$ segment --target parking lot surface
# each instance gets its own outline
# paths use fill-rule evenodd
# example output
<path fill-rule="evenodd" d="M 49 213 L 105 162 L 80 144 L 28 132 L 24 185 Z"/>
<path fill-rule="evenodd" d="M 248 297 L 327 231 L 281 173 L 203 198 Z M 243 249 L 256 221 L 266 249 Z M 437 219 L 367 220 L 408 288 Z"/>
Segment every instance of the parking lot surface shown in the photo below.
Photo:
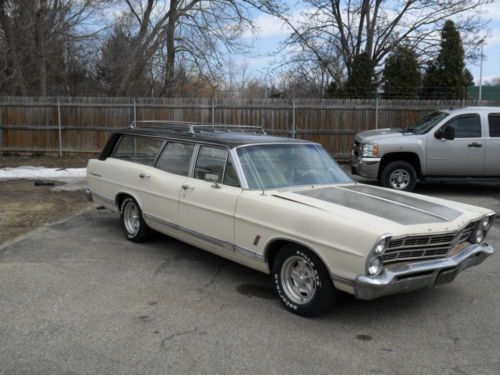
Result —
<path fill-rule="evenodd" d="M 253 271 L 162 235 L 147 244 L 134 244 L 124 239 L 117 216 L 107 211 L 90 211 L 65 221 L 39 229 L 22 239 L 0 249 L 0 374 L 176 374 L 180 373 L 229 374 L 247 373 L 292 374 L 500 374 L 500 256 L 496 254 L 477 267 L 465 271 L 451 284 L 434 289 L 387 297 L 369 302 L 360 301 L 345 295 L 331 314 L 315 319 L 300 318 L 284 310 L 272 291 L 269 276 Z M 499 209 L 498 189 L 486 187 L 472 193 L 459 187 L 445 188 L 428 186 L 418 191 Z M 490 233 L 488 242 L 500 249 L 500 223 L 498 218 Z"/>

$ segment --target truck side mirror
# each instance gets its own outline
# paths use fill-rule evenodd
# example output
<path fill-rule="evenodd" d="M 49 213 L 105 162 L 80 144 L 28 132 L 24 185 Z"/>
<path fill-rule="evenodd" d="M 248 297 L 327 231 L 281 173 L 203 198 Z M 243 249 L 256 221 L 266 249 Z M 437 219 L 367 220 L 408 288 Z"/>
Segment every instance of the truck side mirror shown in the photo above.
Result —
<path fill-rule="evenodd" d="M 455 127 L 452 125 L 446 125 L 444 129 L 443 136 L 444 139 L 449 140 L 454 140 L 455 138 Z"/>
<path fill-rule="evenodd" d="M 445 125 L 438 130 L 436 131 L 435 136 L 437 139 L 455 140 L 455 128 L 453 125 L 447 124 L 449 125 Z"/>

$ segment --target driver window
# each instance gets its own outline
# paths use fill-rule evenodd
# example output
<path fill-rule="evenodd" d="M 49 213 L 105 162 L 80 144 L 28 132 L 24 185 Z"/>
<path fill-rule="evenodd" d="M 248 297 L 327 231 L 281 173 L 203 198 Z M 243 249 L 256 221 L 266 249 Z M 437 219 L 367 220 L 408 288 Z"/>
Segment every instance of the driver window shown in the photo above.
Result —
<path fill-rule="evenodd" d="M 202 146 L 201 145 L 198 155 L 194 172 L 194 178 L 202 180 L 207 180 L 207 178 L 216 178 L 216 182 L 222 183 L 224 169 L 228 155 L 228 151 L 224 149 L 214 147 Z"/>
<path fill-rule="evenodd" d="M 465 115 L 456 117 L 447 123 L 445 126 L 453 126 L 455 129 L 455 138 L 481 138 L 481 123 L 479 115 L 475 114 L 469 114 Z"/>

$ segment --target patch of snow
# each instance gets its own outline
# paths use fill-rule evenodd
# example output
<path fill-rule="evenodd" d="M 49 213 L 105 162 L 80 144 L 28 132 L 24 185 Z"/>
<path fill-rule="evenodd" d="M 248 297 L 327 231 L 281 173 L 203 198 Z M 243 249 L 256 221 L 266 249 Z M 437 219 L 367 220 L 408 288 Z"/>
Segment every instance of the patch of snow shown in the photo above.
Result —
<path fill-rule="evenodd" d="M 79 178 L 86 178 L 86 168 L 47 168 L 43 167 L 21 166 L 22 167 L 10 168 L 0 168 L 0 180 L 28 179 L 32 180 L 39 179 L 56 179 Z"/>

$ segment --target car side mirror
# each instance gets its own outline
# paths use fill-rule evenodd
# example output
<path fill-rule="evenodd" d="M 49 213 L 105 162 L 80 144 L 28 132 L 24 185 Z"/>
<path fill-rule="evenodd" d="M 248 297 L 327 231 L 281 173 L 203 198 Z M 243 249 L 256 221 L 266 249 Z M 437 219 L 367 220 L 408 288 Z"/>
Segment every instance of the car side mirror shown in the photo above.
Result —
<path fill-rule="evenodd" d="M 204 179 L 205 181 L 210 182 L 212 183 L 212 187 L 219 189 L 220 187 L 219 182 L 218 184 L 219 178 L 219 176 L 215 174 L 210 174 L 206 173 Z"/>

